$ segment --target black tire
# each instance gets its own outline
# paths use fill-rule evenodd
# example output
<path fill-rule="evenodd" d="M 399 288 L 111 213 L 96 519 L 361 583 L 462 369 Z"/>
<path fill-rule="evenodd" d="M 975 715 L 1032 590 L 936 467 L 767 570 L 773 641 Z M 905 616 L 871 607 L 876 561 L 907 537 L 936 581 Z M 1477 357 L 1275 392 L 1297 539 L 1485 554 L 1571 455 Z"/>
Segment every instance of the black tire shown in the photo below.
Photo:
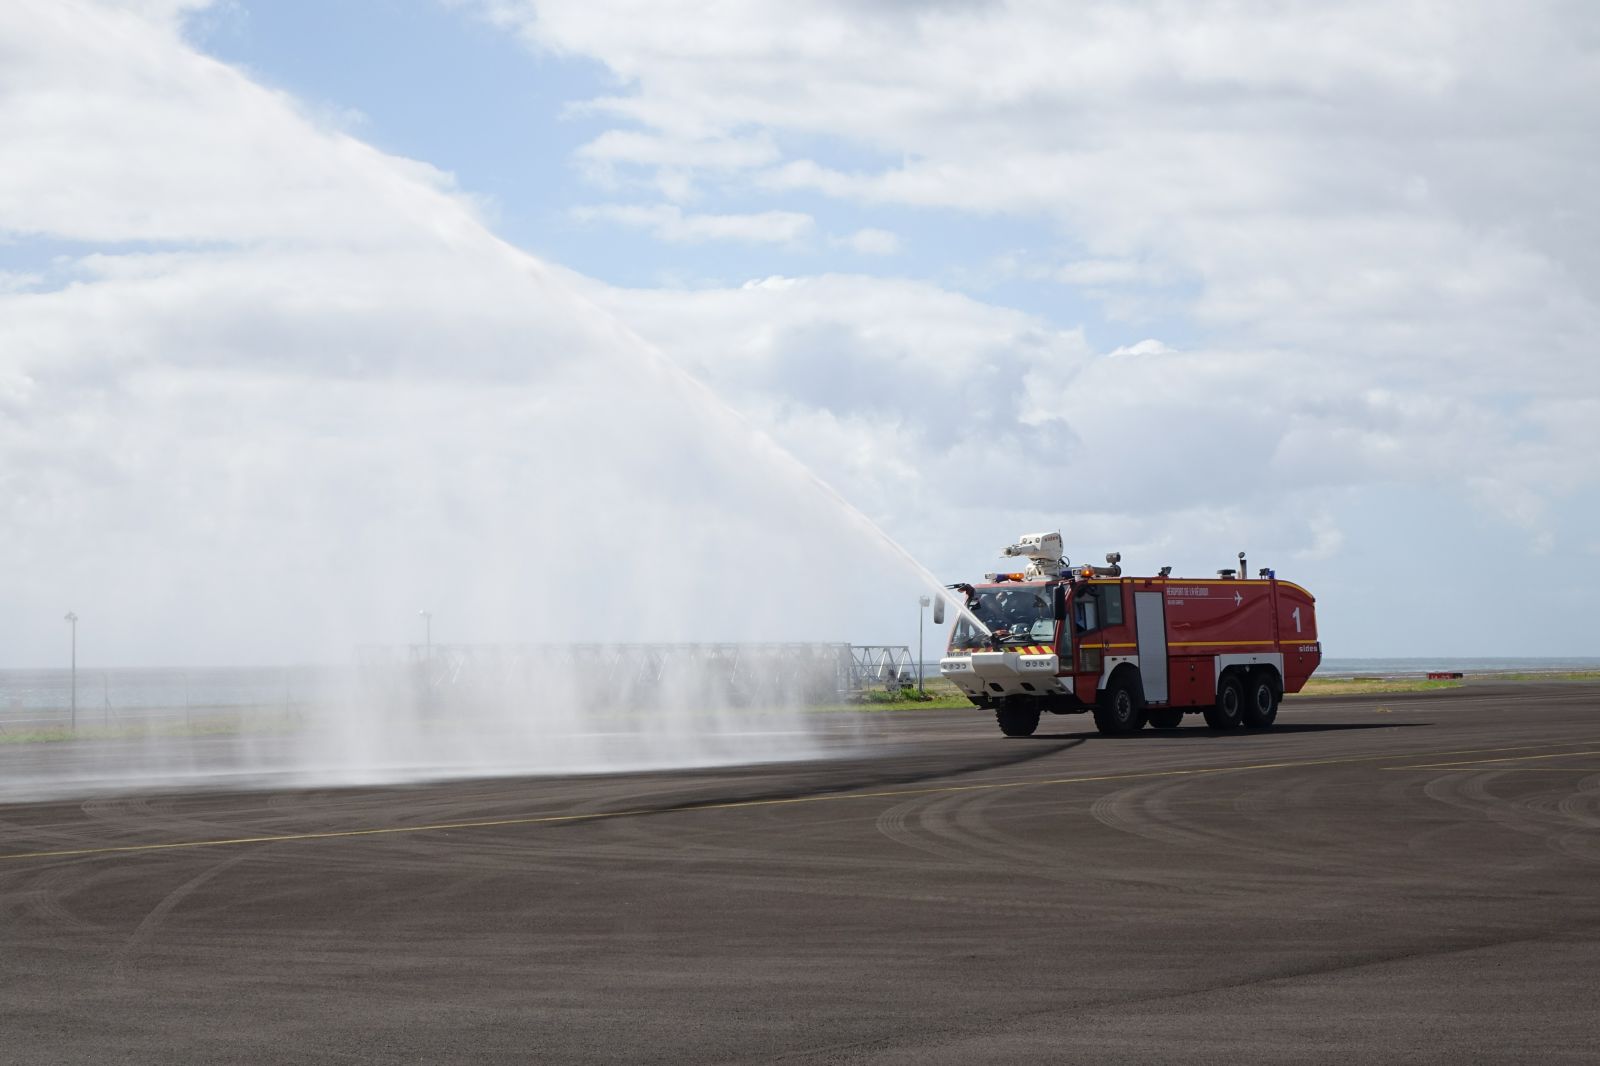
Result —
<path fill-rule="evenodd" d="M 1224 678 L 1219 688 L 1216 706 L 1206 709 L 1204 717 L 1209 727 L 1218 730 L 1229 730 L 1237 728 L 1241 725 L 1243 717 L 1243 689 L 1237 677 L 1230 676 Z"/>
<path fill-rule="evenodd" d="M 1163 730 L 1175 729 L 1181 725 L 1184 715 L 1182 709 L 1172 708 L 1151 709 L 1147 715 L 1149 723 L 1153 728 Z"/>
<path fill-rule="evenodd" d="M 1100 701 L 1093 713 L 1097 730 L 1104 735 L 1123 735 L 1132 733 L 1142 728 L 1146 720 L 1141 698 L 1136 686 L 1123 678 L 1115 676 L 1102 693 Z"/>
<path fill-rule="evenodd" d="M 1251 678 L 1246 687 L 1242 711 L 1244 726 L 1261 729 L 1272 727 L 1278 711 L 1279 700 L 1276 688 L 1269 674 L 1261 673 Z"/>
<path fill-rule="evenodd" d="M 996 709 L 996 720 L 1003 734 L 1009 737 L 1025 737 L 1033 735 L 1037 728 L 1040 720 L 1040 709 L 1036 706 L 1011 704 L 1002 706 Z"/>

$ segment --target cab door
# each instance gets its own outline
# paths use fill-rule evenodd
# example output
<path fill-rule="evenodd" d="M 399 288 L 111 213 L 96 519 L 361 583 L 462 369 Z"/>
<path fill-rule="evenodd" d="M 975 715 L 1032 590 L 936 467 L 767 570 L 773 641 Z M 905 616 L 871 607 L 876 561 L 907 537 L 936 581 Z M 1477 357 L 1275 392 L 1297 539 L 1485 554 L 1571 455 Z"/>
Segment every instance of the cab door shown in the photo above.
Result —
<path fill-rule="evenodd" d="M 1134 598 L 1139 665 L 1145 700 L 1166 703 L 1169 698 L 1167 632 L 1164 611 L 1165 594 L 1161 591 L 1135 591 Z"/>

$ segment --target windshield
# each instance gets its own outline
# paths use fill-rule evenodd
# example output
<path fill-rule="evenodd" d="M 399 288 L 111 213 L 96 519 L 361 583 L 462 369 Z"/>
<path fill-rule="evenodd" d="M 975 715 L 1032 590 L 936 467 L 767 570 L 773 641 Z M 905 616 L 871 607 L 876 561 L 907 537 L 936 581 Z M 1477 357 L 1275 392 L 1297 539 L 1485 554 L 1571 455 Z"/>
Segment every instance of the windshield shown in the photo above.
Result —
<path fill-rule="evenodd" d="M 1050 644 L 1054 642 L 1055 626 L 1049 590 L 1041 586 L 1018 585 L 975 589 L 967 600 L 967 606 L 977 618 L 990 628 L 994 637 L 1002 644 Z M 988 647 L 992 639 L 963 617 L 957 622 L 950 645 L 954 649 Z"/>

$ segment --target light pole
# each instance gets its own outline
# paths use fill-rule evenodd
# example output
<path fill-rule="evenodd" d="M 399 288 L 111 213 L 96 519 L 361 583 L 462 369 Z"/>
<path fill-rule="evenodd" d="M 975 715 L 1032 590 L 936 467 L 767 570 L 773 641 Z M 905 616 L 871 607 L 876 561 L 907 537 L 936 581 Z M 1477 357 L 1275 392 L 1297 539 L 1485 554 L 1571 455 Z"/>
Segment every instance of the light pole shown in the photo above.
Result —
<path fill-rule="evenodd" d="M 919 597 L 919 630 L 918 653 L 918 687 L 919 697 L 925 696 L 924 679 L 925 670 L 924 657 L 923 624 L 924 610 L 930 606 L 931 598 L 925 595 Z"/>
<path fill-rule="evenodd" d="M 71 706 L 70 717 L 71 729 L 75 733 L 76 723 L 76 625 L 79 617 L 73 612 L 69 611 L 63 618 L 69 623 L 71 630 Z"/>
<path fill-rule="evenodd" d="M 431 662 L 431 620 L 432 614 L 430 610 L 426 609 L 422 609 L 417 613 L 424 619 L 425 625 L 425 659 Z"/>

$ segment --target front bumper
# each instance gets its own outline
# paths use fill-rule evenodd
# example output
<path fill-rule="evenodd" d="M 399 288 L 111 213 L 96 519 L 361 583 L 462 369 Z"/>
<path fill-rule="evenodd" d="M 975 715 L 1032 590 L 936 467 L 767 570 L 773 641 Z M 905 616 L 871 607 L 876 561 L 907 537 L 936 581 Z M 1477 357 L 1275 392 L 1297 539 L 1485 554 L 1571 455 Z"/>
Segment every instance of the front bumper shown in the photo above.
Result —
<path fill-rule="evenodd" d="M 1056 654 L 999 650 L 946 655 L 940 662 L 940 675 L 952 682 L 970 698 L 995 700 L 1010 696 L 1045 696 L 1072 693 L 1071 679 L 1057 676 L 1060 665 Z"/>

